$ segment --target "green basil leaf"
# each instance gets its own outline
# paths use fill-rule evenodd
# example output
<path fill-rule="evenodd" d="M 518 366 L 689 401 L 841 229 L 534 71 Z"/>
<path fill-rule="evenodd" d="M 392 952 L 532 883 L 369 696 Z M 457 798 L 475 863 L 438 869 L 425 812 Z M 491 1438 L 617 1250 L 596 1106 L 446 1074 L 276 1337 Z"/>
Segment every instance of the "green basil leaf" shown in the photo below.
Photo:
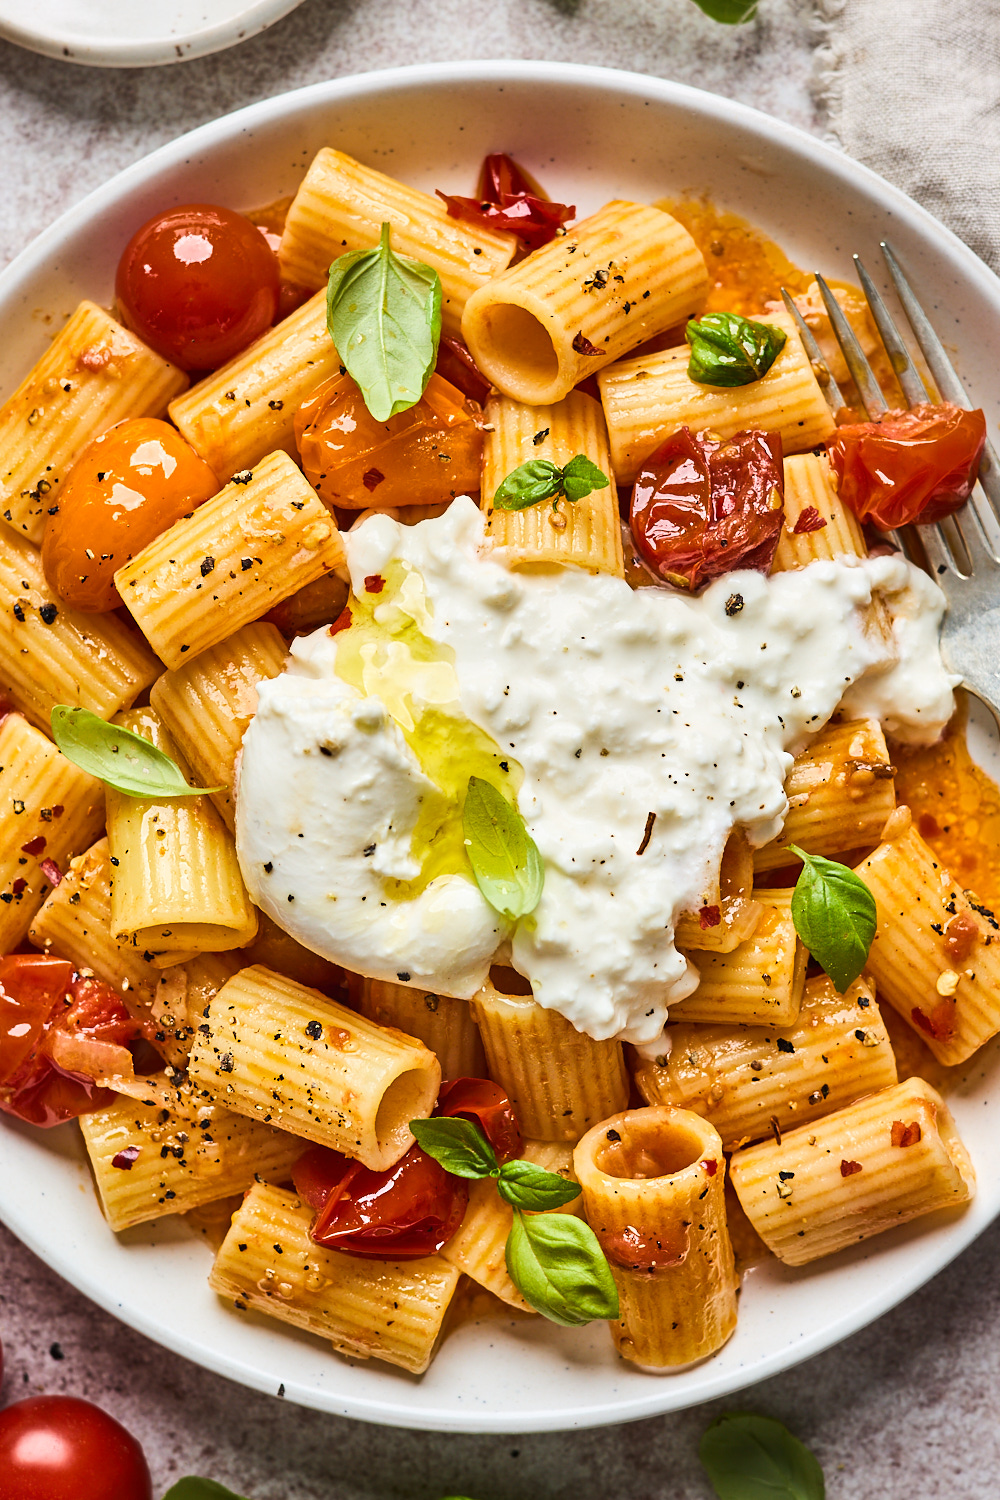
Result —
<path fill-rule="evenodd" d="M 758 6 L 758 0 L 695 0 L 695 2 L 704 13 L 712 19 L 723 24 L 734 25 L 747 22 L 755 18 Z"/>
<path fill-rule="evenodd" d="M 484 898 L 501 914 L 514 921 L 532 912 L 538 904 L 543 889 L 544 871 L 541 857 L 518 810 L 487 780 L 471 776 L 469 782 L 463 812 L 464 837 L 476 882 Z"/>
<path fill-rule="evenodd" d="M 577 1183 L 563 1178 L 557 1174 L 548 1172 L 533 1163 L 516 1158 L 501 1165 L 498 1186 L 500 1197 L 515 1208 L 538 1212 L 561 1207 L 579 1196 L 581 1189 Z"/>
<path fill-rule="evenodd" d="M 390 225 L 383 222 L 379 245 L 371 250 L 351 252 L 338 258 L 330 268 L 327 299 L 327 327 L 342 362 L 357 384 L 370 414 L 380 423 L 413 406 L 421 398 L 435 366 L 441 329 L 442 286 L 437 272 L 425 264 L 395 255 L 390 246 Z"/>
<path fill-rule="evenodd" d="M 465 1178 L 477 1179 L 497 1175 L 500 1169 L 494 1151 L 481 1131 L 469 1121 L 459 1118 L 440 1117 L 410 1120 L 410 1128 L 422 1150 L 439 1162 L 449 1173 Z"/>
<path fill-rule="evenodd" d="M 814 1455 L 779 1421 L 749 1413 L 726 1413 L 708 1427 L 700 1442 L 699 1457 L 720 1500 L 825 1500 L 825 1484 L 822 1470 Z"/>
<path fill-rule="evenodd" d="M 753 383 L 766 373 L 786 343 L 787 336 L 780 328 L 746 319 L 738 315 L 725 312 L 712 312 L 687 324 L 685 336 L 692 350 L 687 372 L 692 381 L 714 387 L 736 387 Z"/>
<path fill-rule="evenodd" d="M 495 492 L 493 503 L 493 509 L 518 511 L 528 508 L 562 492 L 563 471 L 551 461 L 544 459 L 535 459 L 524 463 L 507 475 Z"/>
<path fill-rule="evenodd" d="M 244 1500 L 227 1488 L 212 1480 L 192 1476 L 188 1476 L 176 1482 L 164 1496 L 162 1500 Z"/>
<path fill-rule="evenodd" d="M 867 960 L 877 925 L 876 901 L 870 889 L 855 872 L 842 864 L 804 851 L 792 844 L 787 848 L 804 862 L 792 896 L 791 913 L 796 932 L 841 993 L 860 975 Z"/>
<path fill-rule="evenodd" d="M 109 723 L 86 709 L 57 704 L 52 710 L 50 720 L 55 744 L 66 757 L 84 771 L 125 794 L 158 799 L 177 796 L 195 796 L 222 790 L 222 787 L 203 788 L 190 786 L 176 763 L 141 735 Z"/>
<path fill-rule="evenodd" d="M 607 1262 L 590 1227 L 574 1215 L 548 1214 L 527 1218 L 516 1208 L 504 1257 L 509 1275 L 530 1305 L 553 1322 L 569 1327 L 580 1326 L 596 1319 L 613 1319 L 619 1315 L 618 1292 Z"/>
<path fill-rule="evenodd" d="M 583 454 L 578 454 L 567 463 L 562 472 L 563 491 L 567 500 L 571 502 L 576 502 L 592 492 L 609 486 L 609 477 L 596 465 Z"/>

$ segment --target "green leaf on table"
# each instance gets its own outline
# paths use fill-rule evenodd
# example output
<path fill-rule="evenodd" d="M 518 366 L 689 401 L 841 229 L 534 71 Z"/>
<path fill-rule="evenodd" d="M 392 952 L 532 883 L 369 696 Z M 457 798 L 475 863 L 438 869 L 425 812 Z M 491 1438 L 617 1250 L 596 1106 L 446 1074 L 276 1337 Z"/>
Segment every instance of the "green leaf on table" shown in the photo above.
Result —
<path fill-rule="evenodd" d="M 340 359 L 360 389 L 367 408 L 376 421 L 383 422 L 415 405 L 421 398 L 435 366 L 441 329 L 442 288 L 438 273 L 426 264 L 394 254 L 390 245 L 390 224 L 383 223 L 378 247 L 341 255 L 330 268 L 327 299 L 327 327 Z"/>
<path fill-rule="evenodd" d="M 579 1184 L 548 1171 L 522 1158 L 506 1161 L 501 1168 L 497 1186 L 500 1197 L 513 1207 L 539 1213 L 560 1207 L 576 1199 L 581 1191 Z"/>
<path fill-rule="evenodd" d="M 750 320 L 729 312 L 713 312 L 688 322 L 685 337 L 692 350 L 687 371 L 690 379 L 704 385 L 723 388 L 743 386 L 757 381 L 768 371 L 787 341 L 787 335 L 779 327 Z"/>
<path fill-rule="evenodd" d="M 531 1306 L 552 1321 L 567 1327 L 580 1326 L 596 1319 L 612 1319 L 619 1315 L 618 1292 L 606 1259 L 591 1228 L 573 1215 L 544 1214 L 527 1218 L 515 1208 L 512 1227 L 506 1244 L 505 1257 L 508 1274 Z"/>
<path fill-rule="evenodd" d="M 192 1476 L 188 1476 L 176 1482 L 164 1496 L 162 1500 L 244 1500 L 224 1486 L 212 1480 Z"/>
<path fill-rule="evenodd" d="M 503 915 L 514 921 L 532 912 L 540 899 L 545 878 L 541 856 L 518 810 L 487 780 L 473 776 L 469 780 L 463 811 L 464 840 L 477 885 L 487 902 Z"/>
<path fill-rule="evenodd" d="M 139 734 L 108 722 L 86 709 L 57 704 L 51 711 L 51 728 L 56 745 L 66 757 L 81 769 L 119 791 L 129 795 L 152 798 L 197 796 L 224 789 L 222 787 L 202 788 L 189 785 L 176 762 Z"/>
<path fill-rule="evenodd" d="M 494 1151 L 481 1131 L 470 1121 L 453 1117 L 415 1119 L 410 1121 L 410 1128 L 422 1150 L 432 1157 L 450 1173 L 465 1178 L 477 1179 L 497 1175 L 500 1170 Z"/>
<path fill-rule="evenodd" d="M 720 1500 L 825 1500 L 825 1487 L 822 1469 L 813 1454 L 779 1421 L 749 1413 L 726 1413 L 708 1427 L 700 1442 L 699 1457 Z"/>
<path fill-rule="evenodd" d="M 551 497 L 556 502 L 562 497 L 573 504 L 595 490 L 609 487 L 609 477 L 596 465 L 583 454 L 577 454 L 562 468 L 544 458 L 529 460 L 508 474 L 497 489 L 492 503 L 494 509 L 518 511 L 529 508 Z"/>
<path fill-rule="evenodd" d="M 796 845 L 787 848 L 804 862 L 792 896 L 791 913 L 795 929 L 805 946 L 831 979 L 840 994 L 862 973 L 878 925 L 875 898 L 863 880 L 847 866 L 817 855 L 810 855 Z"/>
<path fill-rule="evenodd" d="M 755 18 L 758 6 L 758 0 L 694 0 L 701 10 L 712 19 L 723 24 L 733 25 L 745 23 Z"/>

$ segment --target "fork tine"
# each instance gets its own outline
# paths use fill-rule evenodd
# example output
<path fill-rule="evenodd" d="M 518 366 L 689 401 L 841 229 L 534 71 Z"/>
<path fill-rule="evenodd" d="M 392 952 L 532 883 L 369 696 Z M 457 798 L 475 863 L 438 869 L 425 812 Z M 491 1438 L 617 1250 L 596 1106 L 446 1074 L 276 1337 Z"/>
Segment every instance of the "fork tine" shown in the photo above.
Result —
<path fill-rule="evenodd" d="M 835 414 L 845 406 L 843 396 L 837 383 L 832 374 L 812 331 L 786 288 L 780 287 L 781 295 L 786 308 L 796 325 L 806 353 L 814 369 L 818 368 L 826 379 L 819 381 L 825 398 L 831 410 Z"/>
<path fill-rule="evenodd" d="M 889 409 L 872 369 L 841 308 L 824 278 L 816 272 L 816 280 L 835 335 L 869 418 L 875 418 Z"/>
<path fill-rule="evenodd" d="M 930 400 L 930 394 L 905 345 L 880 293 L 872 280 L 859 256 L 855 254 L 853 258 L 864 293 L 880 336 L 909 407 L 925 403 Z"/>

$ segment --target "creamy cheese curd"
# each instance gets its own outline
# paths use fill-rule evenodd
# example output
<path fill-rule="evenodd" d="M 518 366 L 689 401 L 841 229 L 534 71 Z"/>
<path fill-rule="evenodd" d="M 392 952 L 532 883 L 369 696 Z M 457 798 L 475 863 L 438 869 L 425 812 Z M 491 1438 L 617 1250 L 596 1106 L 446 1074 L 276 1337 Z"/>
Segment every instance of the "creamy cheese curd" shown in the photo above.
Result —
<path fill-rule="evenodd" d="M 357 972 L 468 998 L 484 982 L 499 947 L 531 982 L 534 996 L 591 1035 L 648 1043 L 660 1034 L 670 1002 L 692 992 L 698 976 L 672 943 L 674 923 L 711 891 L 727 836 L 739 823 L 756 846 L 777 835 L 788 806 L 782 786 L 793 757 L 847 697 L 851 713 L 875 714 L 911 743 L 936 739 L 953 710 L 951 687 L 936 644 L 944 597 L 933 582 L 900 557 L 816 563 L 797 573 L 729 573 L 696 598 L 570 569 L 517 573 L 492 560 L 484 546 L 482 513 L 462 496 L 439 518 L 408 527 L 375 515 L 344 537 L 356 603 L 353 626 L 332 636 L 327 628 L 295 641 L 286 673 L 260 685 L 258 711 L 245 736 L 237 799 L 237 840 L 243 872 L 253 900 L 303 944 Z M 461 848 L 461 799 L 471 771 L 508 786 L 545 861 L 545 885 L 537 910 L 512 928 L 481 897 Z M 891 613 L 898 662 L 886 670 L 885 645 L 864 627 L 874 589 Z M 657 814 L 648 846 L 637 854 L 650 812 Z"/>

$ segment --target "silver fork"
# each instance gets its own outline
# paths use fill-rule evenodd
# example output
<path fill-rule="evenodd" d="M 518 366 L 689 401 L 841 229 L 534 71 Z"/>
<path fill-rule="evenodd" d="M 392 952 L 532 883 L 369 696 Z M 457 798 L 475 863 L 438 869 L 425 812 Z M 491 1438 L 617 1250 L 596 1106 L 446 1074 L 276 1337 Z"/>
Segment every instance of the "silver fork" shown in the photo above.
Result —
<path fill-rule="evenodd" d="M 1000 460 L 988 439 L 979 469 L 979 483 L 962 510 L 942 522 L 916 527 L 929 567 L 949 602 L 941 633 L 941 652 L 950 670 L 962 676 L 964 686 L 984 701 L 1000 722 Z M 880 244 L 896 292 L 941 398 L 970 410 L 973 405 L 932 325 L 920 305 L 889 244 Z M 909 408 L 936 399 L 917 368 L 879 292 L 857 254 L 853 259 L 873 318 Z M 869 419 L 878 418 L 889 406 L 857 338 L 826 281 L 817 273 L 816 280 L 836 337 Z M 812 333 L 785 288 L 781 295 L 801 334 L 808 357 L 825 380 L 824 393 L 834 412 L 845 403 Z M 906 532 L 896 532 L 892 538 L 910 560 L 919 561 Z"/>

